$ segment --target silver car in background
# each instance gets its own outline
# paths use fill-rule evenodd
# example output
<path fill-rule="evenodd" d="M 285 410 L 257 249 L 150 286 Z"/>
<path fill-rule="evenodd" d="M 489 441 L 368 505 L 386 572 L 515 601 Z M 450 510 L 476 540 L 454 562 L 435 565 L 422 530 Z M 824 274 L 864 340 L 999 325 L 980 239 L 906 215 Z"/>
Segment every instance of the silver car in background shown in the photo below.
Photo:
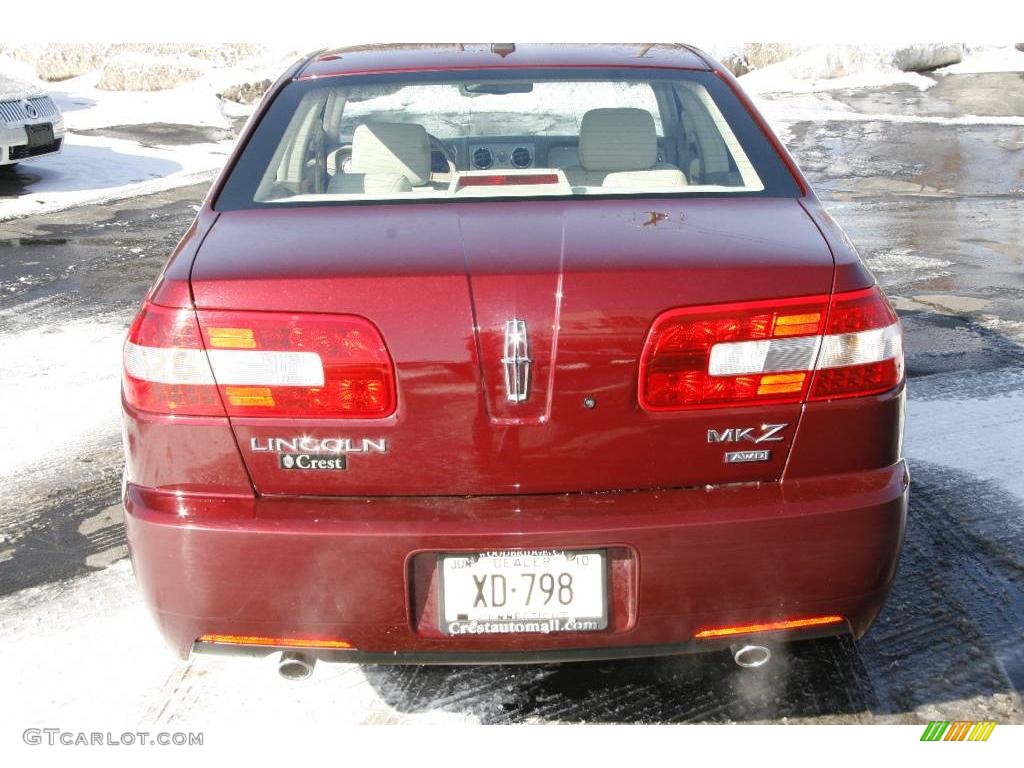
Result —
<path fill-rule="evenodd" d="M 63 144 L 65 129 L 62 115 L 52 98 L 35 86 L 0 77 L 0 170 L 11 167 L 18 162 L 60 152 Z"/>

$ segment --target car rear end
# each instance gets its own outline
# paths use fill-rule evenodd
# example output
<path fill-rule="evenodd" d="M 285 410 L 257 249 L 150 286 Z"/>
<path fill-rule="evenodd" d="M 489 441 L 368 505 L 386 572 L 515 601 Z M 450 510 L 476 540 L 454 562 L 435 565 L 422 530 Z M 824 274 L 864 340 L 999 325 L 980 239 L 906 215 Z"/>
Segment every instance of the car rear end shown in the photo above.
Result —
<path fill-rule="evenodd" d="M 177 652 L 295 650 L 337 659 L 441 662 L 613 658 L 866 631 L 887 595 L 902 540 L 908 479 L 901 455 L 903 384 L 901 337 L 896 314 L 729 78 L 692 56 L 650 72 L 586 65 L 498 67 L 473 72 L 287 76 L 254 122 L 241 151 L 146 300 L 125 344 L 126 523 L 136 576 L 163 632 Z M 578 95 L 578 137 L 564 128 L 494 131 L 495 121 L 515 125 L 515 98 L 546 98 L 530 114 L 558 102 L 565 88 Z M 469 147 L 530 147 L 533 167 L 501 171 L 472 168 Z M 430 118 L 394 118 L 450 98 L 448 123 L 492 125 L 452 136 L 418 129 Z M 456 120 L 464 102 L 474 116 Z"/>

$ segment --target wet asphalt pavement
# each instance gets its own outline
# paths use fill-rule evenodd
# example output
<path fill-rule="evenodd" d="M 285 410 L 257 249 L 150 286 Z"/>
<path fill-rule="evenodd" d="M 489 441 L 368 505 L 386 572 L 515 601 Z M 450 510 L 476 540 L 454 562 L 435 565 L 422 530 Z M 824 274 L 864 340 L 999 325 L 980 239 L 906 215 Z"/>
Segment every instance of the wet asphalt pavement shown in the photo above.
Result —
<path fill-rule="evenodd" d="M 653 660 L 511 667 L 363 667 L 360 682 L 395 716 L 442 711 L 490 722 L 546 721 L 627 722 L 734 721 L 901 722 L 966 719 L 1024 723 L 1024 484 L 1014 471 L 1022 451 L 1015 441 L 1024 418 L 1024 126 L 957 121 L 959 115 L 1024 115 L 1024 75 L 948 76 L 927 92 L 901 87 L 833 93 L 834 98 L 858 112 L 858 119 L 789 122 L 782 130 L 787 142 L 832 214 L 839 220 L 899 309 L 906 332 L 909 408 L 906 446 L 913 481 L 906 543 L 891 599 L 869 634 L 859 642 L 824 640 L 795 644 L 763 670 L 740 672 L 724 654 Z M 142 296 L 194 214 L 206 184 L 113 203 L 0 222 L 0 359 L 16 361 L 0 370 L 0 397 L 31 392 L 27 406 L 61 398 L 69 385 L 87 396 L 100 415 L 83 423 L 76 441 L 26 456 L 6 447 L 17 470 L 0 473 L 0 596 L 101 571 L 125 557 L 119 498 L 121 457 L 117 416 L 118 343 Z M 203 672 L 203 662 L 180 663 L 167 655 L 168 674 L 178 681 Z M 0 198 L 31 186 L 31 167 L 23 175 L 0 179 Z M 118 128 L 120 135 L 155 136 L 166 145 L 175 127 Z M 32 417 L 9 404 L 0 413 L 8 423 L 32 424 Z M 77 352 L 67 378 L 55 354 L 66 348 Z M 891 115 L 914 115 L 918 122 L 892 121 Z M 37 345 L 27 351 L 17 344 L 27 338 Z"/>

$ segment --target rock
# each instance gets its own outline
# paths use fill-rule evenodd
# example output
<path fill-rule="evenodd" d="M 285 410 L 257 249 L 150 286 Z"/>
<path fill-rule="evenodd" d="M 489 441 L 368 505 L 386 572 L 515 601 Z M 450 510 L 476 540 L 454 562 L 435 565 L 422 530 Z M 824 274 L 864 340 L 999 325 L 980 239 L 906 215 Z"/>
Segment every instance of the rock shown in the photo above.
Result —
<path fill-rule="evenodd" d="M 740 43 L 729 43 L 722 42 L 711 44 L 706 51 L 709 55 L 737 77 L 748 72 L 749 68 L 744 55 L 744 46 Z"/>
<path fill-rule="evenodd" d="M 1017 43 L 1016 45 L 1015 43 L 1015 48 L 1020 51 L 1024 52 L 1024 43 Z"/>
<path fill-rule="evenodd" d="M 907 46 L 895 50 L 893 54 L 893 62 L 896 67 L 905 72 L 925 72 L 949 65 L 959 63 L 963 57 L 963 44 L 924 44 Z"/>
<path fill-rule="evenodd" d="M 169 89 L 197 79 L 203 75 L 204 71 L 197 61 L 187 56 L 163 56 L 146 53 L 123 52 L 111 57 L 103 64 L 101 77 L 96 87 L 102 90 L 121 91 L 155 91 Z"/>
<path fill-rule="evenodd" d="M 750 70 L 748 63 L 744 56 L 740 54 L 733 53 L 720 58 L 719 62 L 735 76 L 738 77 L 742 75 L 747 74 Z"/>
<path fill-rule="evenodd" d="M 255 104 L 272 85 L 270 78 L 251 82 L 244 82 L 232 85 L 226 88 L 219 96 L 221 99 L 243 104 Z"/>

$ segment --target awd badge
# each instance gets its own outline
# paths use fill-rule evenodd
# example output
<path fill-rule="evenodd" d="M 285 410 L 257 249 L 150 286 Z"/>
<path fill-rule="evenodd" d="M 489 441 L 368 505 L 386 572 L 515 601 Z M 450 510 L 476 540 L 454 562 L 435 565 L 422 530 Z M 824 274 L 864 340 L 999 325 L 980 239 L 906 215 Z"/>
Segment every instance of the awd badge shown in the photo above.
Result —
<path fill-rule="evenodd" d="M 746 450 L 744 451 L 725 452 L 725 463 L 740 463 L 770 461 L 771 456 L 771 450 Z"/>

